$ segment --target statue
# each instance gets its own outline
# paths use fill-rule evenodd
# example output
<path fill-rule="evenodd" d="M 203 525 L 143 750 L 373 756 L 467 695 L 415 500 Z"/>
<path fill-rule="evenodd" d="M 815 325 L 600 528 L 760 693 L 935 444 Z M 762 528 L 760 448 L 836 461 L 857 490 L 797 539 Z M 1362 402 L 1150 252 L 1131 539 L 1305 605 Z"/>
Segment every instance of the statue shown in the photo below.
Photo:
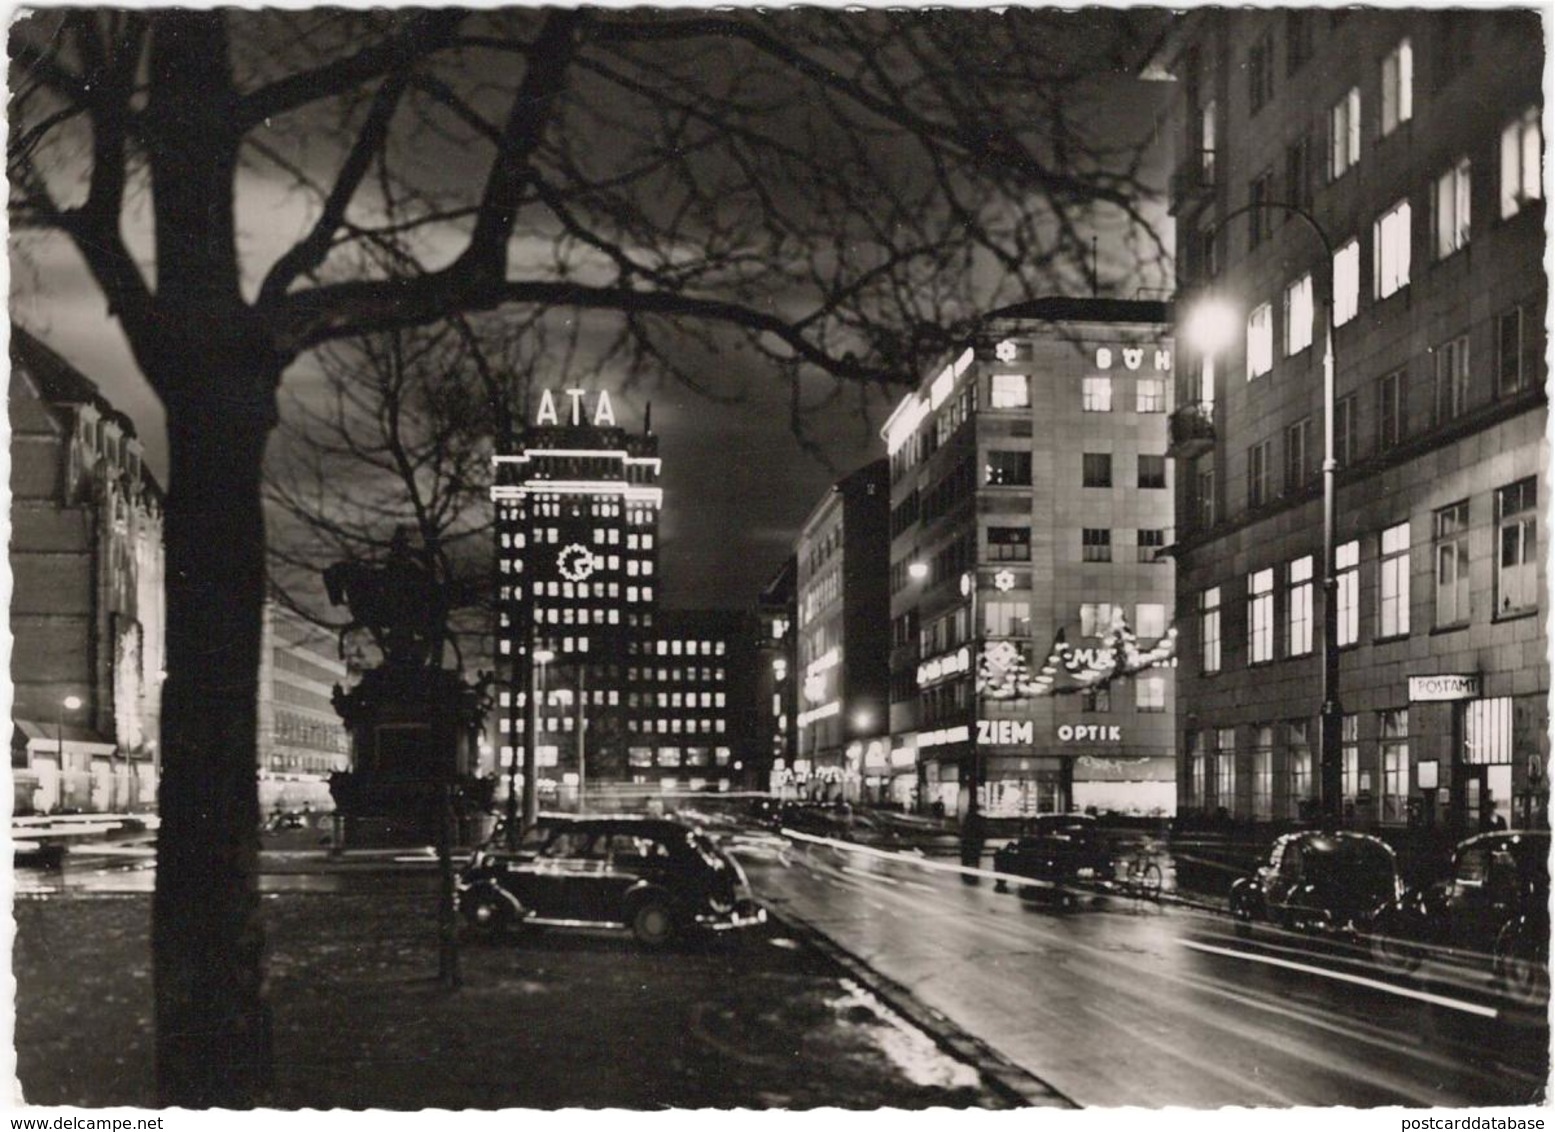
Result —
<path fill-rule="evenodd" d="M 411 547 L 409 529 L 401 526 L 394 535 L 387 561 L 378 565 L 353 560 L 335 563 L 323 571 L 323 580 L 331 604 L 348 606 L 352 621 L 340 631 L 341 655 L 345 656 L 347 636 L 364 628 L 383 654 L 386 664 L 396 667 L 423 667 L 436 661 L 444 637 L 450 597 L 427 561 L 426 553 Z"/>

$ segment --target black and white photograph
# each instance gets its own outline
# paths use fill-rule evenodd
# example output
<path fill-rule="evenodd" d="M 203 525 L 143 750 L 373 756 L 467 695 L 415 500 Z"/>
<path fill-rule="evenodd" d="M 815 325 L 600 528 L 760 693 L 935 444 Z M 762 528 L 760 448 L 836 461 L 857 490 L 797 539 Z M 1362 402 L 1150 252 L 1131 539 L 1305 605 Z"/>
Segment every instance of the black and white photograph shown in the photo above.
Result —
<path fill-rule="evenodd" d="M 10 1127 L 186 1129 L 202 1118 L 408 1127 L 439 1109 L 493 1128 L 585 1110 L 738 1120 L 1025 1121 L 1236 1127 L 1291 1119 L 1394 1132 L 1432 1115 L 1539 1128 L 1550 1103 L 1549 433 L 1544 114 L 1549 5 L 1463 7 L 37 6 L 7 10 L 10 845 Z"/>

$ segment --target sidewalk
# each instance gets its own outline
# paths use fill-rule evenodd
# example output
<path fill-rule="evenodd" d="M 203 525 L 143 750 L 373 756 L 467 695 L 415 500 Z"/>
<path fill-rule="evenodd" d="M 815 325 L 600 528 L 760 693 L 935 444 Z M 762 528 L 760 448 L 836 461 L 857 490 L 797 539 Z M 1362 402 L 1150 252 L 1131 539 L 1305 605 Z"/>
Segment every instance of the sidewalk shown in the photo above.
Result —
<path fill-rule="evenodd" d="M 448 991 L 436 982 L 436 932 L 428 893 L 408 891 L 387 875 L 381 895 L 272 895 L 264 898 L 276 1056 L 275 1108 L 785 1108 L 999 1108 L 1022 1104 L 1021 1093 L 947 1053 L 925 1032 L 803 937 L 776 923 L 750 933 L 646 953 L 628 938 L 598 933 L 545 932 L 461 950 L 463 989 Z M 28 1104 L 88 1106 L 153 1106 L 148 899 L 141 895 L 17 900 L 15 949 L 17 1073 Z"/>

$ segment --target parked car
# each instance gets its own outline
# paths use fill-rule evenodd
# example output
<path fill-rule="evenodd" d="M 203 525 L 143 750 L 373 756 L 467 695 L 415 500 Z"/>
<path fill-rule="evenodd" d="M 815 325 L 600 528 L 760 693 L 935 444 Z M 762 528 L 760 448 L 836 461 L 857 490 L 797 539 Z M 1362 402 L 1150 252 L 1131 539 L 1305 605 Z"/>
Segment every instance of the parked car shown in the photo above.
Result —
<path fill-rule="evenodd" d="M 1255 921 L 1265 920 L 1290 929 L 1350 932 L 1367 923 L 1380 906 L 1399 897 L 1402 889 L 1394 850 L 1378 838 L 1355 832 L 1303 831 L 1284 835 L 1274 840 L 1267 862 L 1252 875 L 1238 879 L 1231 887 L 1229 906 L 1239 935 L 1248 936 Z"/>
<path fill-rule="evenodd" d="M 698 930 L 723 931 L 764 923 L 766 912 L 753 900 L 744 871 L 703 833 L 675 820 L 644 816 L 544 816 L 513 852 L 495 839 L 476 853 L 461 873 L 457 886 L 459 906 L 466 923 L 475 931 L 489 935 L 516 926 L 602 926 L 628 929 L 645 946 L 662 946 L 680 933 Z"/>
<path fill-rule="evenodd" d="M 1379 910 L 1369 927 L 1373 956 L 1389 965 L 1413 971 L 1429 953 L 1489 963 L 1496 979 L 1511 996 L 1522 1001 L 1536 1000 L 1548 987 L 1550 874 L 1549 870 L 1550 836 L 1549 832 L 1515 831 L 1480 834 L 1460 842 L 1454 850 L 1447 879 L 1408 891 Z"/>
<path fill-rule="evenodd" d="M 1026 833 L 996 850 L 992 859 L 995 871 L 1062 885 L 1111 881 L 1114 875 L 1114 863 L 1110 845 L 1096 818 L 1086 814 L 1043 814 L 1034 819 Z M 1004 891 L 1008 882 L 996 879 L 995 888 Z"/>

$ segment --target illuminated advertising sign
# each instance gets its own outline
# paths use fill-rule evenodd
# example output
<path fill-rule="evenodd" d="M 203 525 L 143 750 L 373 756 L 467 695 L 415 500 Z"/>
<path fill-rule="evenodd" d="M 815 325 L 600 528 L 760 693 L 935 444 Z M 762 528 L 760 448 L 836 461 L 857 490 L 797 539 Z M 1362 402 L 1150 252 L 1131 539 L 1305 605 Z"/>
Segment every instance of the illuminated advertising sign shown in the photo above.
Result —
<path fill-rule="evenodd" d="M 1062 743 L 1082 743 L 1093 742 L 1114 743 L 1122 741 L 1122 727 L 1114 725 L 1065 725 L 1057 727 L 1057 738 Z"/>
<path fill-rule="evenodd" d="M 1033 722 L 1028 720 L 1023 721 L 1003 719 L 1001 720 L 979 720 L 977 742 L 981 745 L 1032 745 L 1035 738 Z"/>
<path fill-rule="evenodd" d="M 568 388 L 559 392 L 568 400 L 569 425 L 576 427 L 585 423 L 584 399 L 587 391 L 579 388 Z M 556 397 L 551 390 L 543 390 L 534 423 L 539 426 L 560 424 Z M 616 421 L 608 391 L 600 390 L 595 401 L 591 422 L 596 427 L 616 426 Z"/>
<path fill-rule="evenodd" d="M 1144 347 L 1121 347 L 1115 353 L 1112 348 L 1103 346 L 1095 350 L 1095 362 L 1097 369 L 1110 370 L 1117 364 L 1130 371 L 1136 371 L 1141 369 L 1148 357 L 1153 363 L 1152 368 L 1158 372 L 1170 372 L 1172 363 L 1171 351 L 1164 348 L 1155 348 L 1151 353 Z"/>
<path fill-rule="evenodd" d="M 968 647 L 963 647 L 955 653 L 933 658 L 920 664 L 917 670 L 917 685 L 922 687 L 940 680 L 969 671 L 971 666 L 971 655 Z"/>

